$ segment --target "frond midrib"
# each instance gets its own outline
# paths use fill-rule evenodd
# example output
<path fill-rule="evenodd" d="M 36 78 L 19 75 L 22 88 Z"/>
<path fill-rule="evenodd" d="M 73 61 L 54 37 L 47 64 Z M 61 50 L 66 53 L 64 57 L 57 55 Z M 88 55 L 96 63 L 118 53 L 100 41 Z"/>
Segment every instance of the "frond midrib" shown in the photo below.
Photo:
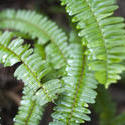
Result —
<path fill-rule="evenodd" d="M 89 8 L 93 16 L 94 17 L 99 30 L 102 38 L 102 44 L 104 45 L 105 51 L 105 60 L 102 61 L 104 61 L 106 65 L 105 64 L 106 78 L 106 82 L 107 84 L 108 76 L 108 57 L 107 46 L 106 45 L 104 36 L 100 25 L 99 26 L 99 22 L 97 18 L 94 13 L 93 9 L 92 9 L 90 4 L 89 4 L 88 0 L 85 0 L 87 5 L 88 5 Z"/>
<path fill-rule="evenodd" d="M 36 102 L 34 100 L 33 103 L 31 105 L 27 114 L 28 114 L 26 117 L 25 121 L 25 125 L 29 125 L 29 121 L 32 116 L 32 114 L 35 108 L 36 104 Z"/>
<path fill-rule="evenodd" d="M 64 60 L 64 61 L 67 65 L 67 60 L 63 53 L 59 47 L 56 43 L 54 39 L 50 36 L 42 29 L 38 26 L 34 24 L 20 18 L 6 18 L 8 17 L 0 19 L 1 20 L 6 20 L 4 21 L 8 20 L 17 21 L 26 23 L 26 24 L 34 27 L 40 31 L 41 33 L 50 38 L 50 41 L 58 48 L 59 52 L 62 56 Z"/>
<path fill-rule="evenodd" d="M 83 82 L 86 72 L 85 71 L 86 65 L 87 61 L 86 63 L 87 60 L 86 57 L 87 59 L 86 55 L 83 54 L 82 58 L 83 60 L 81 73 L 80 77 L 76 85 L 76 90 L 74 94 L 73 101 L 74 99 L 74 103 L 72 105 L 70 114 L 68 118 L 67 119 L 67 125 L 70 125 L 72 116 L 73 114 L 73 112 L 75 108 L 76 103 L 78 103 L 78 98 L 81 98 L 77 95 L 79 95 L 79 89 L 82 89 L 80 87 L 82 83 L 84 86 Z M 86 50 L 86 47 L 83 49 Z"/>
<path fill-rule="evenodd" d="M 52 98 L 48 95 L 47 91 L 42 85 L 37 78 L 37 77 L 33 71 L 32 73 L 32 71 L 29 67 L 25 62 L 25 61 L 20 58 L 15 52 L 1 44 L 0 45 L 1 46 L 8 51 L 15 55 L 20 61 L 21 62 L 24 64 L 27 69 L 32 75 L 38 84 L 41 89 L 42 89 L 44 93 L 47 97 L 50 101 L 51 99 Z"/>

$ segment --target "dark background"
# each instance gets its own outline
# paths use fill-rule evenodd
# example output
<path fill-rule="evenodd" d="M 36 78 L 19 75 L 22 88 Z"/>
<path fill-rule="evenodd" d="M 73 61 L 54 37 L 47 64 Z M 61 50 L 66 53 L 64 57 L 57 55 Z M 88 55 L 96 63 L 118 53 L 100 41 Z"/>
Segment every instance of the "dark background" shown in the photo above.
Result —
<path fill-rule="evenodd" d="M 23 84 L 21 81 L 17 81 L 14 77 L 13 79 L 13 73 L 16 67 L 7 68 L 3 68 L 2 64 L 1 66 L 0 64 L 0 115 L 2 119 L 3 120 L 0 120 L 1 125 L 13 125 L 13 118 L 17 112 L 17 111 L 20 101 L 22 94 L 21 94 L 23 86 Z M 67 31 L 70 30 L 69 24 L 69 19 L 67 15 L 65 13 L 65 9 L 59 5 L 59 0 L 0 0 L 0 10 L 7 9 L 5 8 L 24 9 L 28 9 L 35 10 L 44 14 L 48 16 L 53 20 L 57 22 L 58 26 L 59 25 Z M 110 86 L 109 90 L 111 94 L 113 99 L 117 104 L 117 112 L 120 113 L 124 111 L 125 111 L 125 75 L 123 72 L 122 77 L 123 75 L 122 80 L 118 81 L 118 84 L 114 84 Z M 53 104 L 50 103 L 44 115 L 43 120 L 42 119 L 40 125 L 48 125 L 48 121 L 50 121 L 52 120 L 50 116 L 50 115 L 52 111 Z M 120 7 L 115 14 L 117 16 L 121 16 L 125 17 L 125 0 L 118 0 L 118 3 Z M 95 113 L 93 111 L 92 114 L 92 122 L 87 123 L 84 125 L 97 125 L 98 123 L 98 121 Z"/>

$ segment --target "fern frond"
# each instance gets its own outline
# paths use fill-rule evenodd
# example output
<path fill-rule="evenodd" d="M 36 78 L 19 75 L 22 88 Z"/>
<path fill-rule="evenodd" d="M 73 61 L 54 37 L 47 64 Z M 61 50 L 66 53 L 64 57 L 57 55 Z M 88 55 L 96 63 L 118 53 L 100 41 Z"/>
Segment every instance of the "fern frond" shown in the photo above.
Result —
<path fill-rule="evenodd" d="M 13 124 L 18 125 L 38 125 L 40 120 L 41 120 L 42 114 L 43 116 L 44 107 L 39 105 L 36 100 L 32 100 L 31 95 L 27 91 L 28 88 L 26 87 L 24 87 L 24 91 L 23 92 L 24 96 L 22 98 L 21 103 L 21 107 L 20 105 L 18 113 L 14 119 L 15 123 Z"/>
<path fill-rule="evenodd" d="M 40 81 L 43 76 L 47 75 L 47 74 L 50 70 L 50 69 L 47 63 L 40 58 L 37 54 L 33 53 L 33 49 L 29 49 L 29 45 L 26 45 L 22 46 L 23 41 L 22 39 L 18 39 L 14 40 L 11 42 L 10 41 L 11 35 L 12 37 L 11 33 L 5 32 L 0 38 L 0 62 L 4 64 L 4 66 L 11 66 L 17 63 L 18 62 L 22 62 L 22 63 L 16 70 L 14 74 L 15 77 L 20 80 L 21 78 L 27 87 L 28 85 L 30 95 L 33 96 L 33 93 L 34 95 L 39 88 L 42 91 L 41 94 L 42 95 L 41 100 L 45 100 L 39 105 L 43 105 L 47 103 L 48 102 L 53 101 L 53 99 L 57 97 L 56 92 L 57 90 L 61 88 L 61 84 L 59 80 L 51 81 L 46 82 L 43 86 Z M 53 93 L 53 98 L 51 95 L 52 91 Z M 48 82 L 51 84 L 49 85 L 48 86 Z M 54 97 L 54 93 L 55 91 L 55 96 Z M 57 86 L 55 85 L 56 83 L 57 85 Z M 52 89 L 50 88 L 54 88 Z M 55 90 L 54 89 L 55 88 Z"/>
<path fill-rule="evenodd" d="M 62 95 L 62 96 L 57 103 L 58 104 L 56 108 L 55 106 L 55 111 L 52 115 L 53 119 L 53 122 L 49 124 L 52 125 L 78 125 L 81 123 L 83 123 L 90 120 L 89 116 L 86 114 L 90 114 L 90 111 L 87 109 L 88 105 L 87 103 L 92 103 L 96 102 L 94 100 L 96 96 L 96 92 L 92 89 L 94 89 L 97 87 L 97 83 L 94 79 L 93 73 L 88 70 L 87 63 L 87 58 L 84 54 L 83 56 L 83 50 L 80 44 L 71 44 L 70 47 L 71 52 L 70 50 L 69 52 L 70 58 L 68 61 L 68 65 L 66 69 L 67 73 L 67 77 L 63 78 L 65 87 L 65 91 Z"/>
<path fill-rule="evenodd" d="M 99 116 L 99 125 L 124 125 L 125 123 L 125 114 L 124 112 L 118 115 L 116 115 L 116 103 L 112 101 L 110 94 L 103 86 L 99 86 L 97 90 L 98 95 L 96 100 L 96 104 L 94 105 L 94 109 L 95 109 Z"/>
<path fill-rule="evenodd" d="M 22 10 L 18 10 L 17 12 L 14 10 L 5 10 L 7 11 L 2 11 L 0 14 L 0 28 L 4 28 L 3 29 L 7 28 L 7 29 L 9 28 L 13 30 L 17 30 L 22 32 L 23 33 L 28 33 L 33 39 L 38 38 L 38 43 L 40 44 L 44 44 L 48 42 L 49 40 L 51 43 L 47 48 L 47 56 L 50 58 L 48 58 L 50 62 L 52 58 L 52 63 L 56 69 L 60 69 L 58 68 L 65 66 L 65 64 L 67 64 L 66 56 L 67 50 L 66 51 L 67 45 L 67 37 L 65 33 L 60 29 L 58 27 L 55 23 L 49 20 L 48 19 L 48 18 L 42 15 L 38 14 L 35 12 Z M 49 48 L 49 52 L 48 50 Z M 54 60 L 53 58 L 54 56 Z"/>
<path fill-rule="evenodd" d="M 21 45 L 23 44 L 23 40 L 21 39 L 16 39 L 11 42 L 11 40 L 13 36 L 13 34 L 8 32 L 6 32 L 1 36 L 0 37 L 0 63 L 3 63 L 5 67 L 6 66 L 11 66 L 19 62 L 23 63 L 16 69 L 16 70 L 14 74 L 15 77 L 17 77 L 17 79 L 22 80 L 25 84 L 25 89 L 22 104 L 20 108 L 19 109 L 19 113 L 16 117 L 15 121 L 15 125 L 30 125 L 35 123 L 36 124 L 39 122 L 40 116 L 42 113 L 42 106 L 47 103 L 54 100 L 58 96 L 55 94 L 62 92 L 61 86 L 61 82 L 59 80 L 55 79 L 48 81 L 43 84 L 40 83 L 41 78 L 45 76 L 51 70 L 46 62 L 42 60 L 41 56 L 37 56 L 39 55 L 37 53 L 33 53 L 33 49 L 29 49 L 30 46 L 28 45 Z M 34 121 L 33 123 L 33 120 L 34 117 L 36 117 Z"/>
<path fill-rule="evenodd" d="M 120 77 L 119 75 L 125 68 L 120 64 L 125 57 L 125 30 L 124 31 L 125 24 L 123 23 L 124 19 L 121 17 L 112 17 L 113 13 L 118 7 L 116 4 L 115 6 L 116 0 L 60 0 L 62 1 L 62 5 L 66 5 L 66 9 L 69 14 L 69 15 L 74 16 L 72 20 L 73 22 L 77 22 L 77 29 L 81 30 L 80 31 L 79 34 L 83 39 L 83 44 L 87 44 L 87 46 L 89 49 L 89 53 L 90 67 L 95 71 L 96 71 L 95 75 L 98 81 L 101 83 L 105 84 L 106 87 L 108 87 L 110 83 L 115 83 Z"/>

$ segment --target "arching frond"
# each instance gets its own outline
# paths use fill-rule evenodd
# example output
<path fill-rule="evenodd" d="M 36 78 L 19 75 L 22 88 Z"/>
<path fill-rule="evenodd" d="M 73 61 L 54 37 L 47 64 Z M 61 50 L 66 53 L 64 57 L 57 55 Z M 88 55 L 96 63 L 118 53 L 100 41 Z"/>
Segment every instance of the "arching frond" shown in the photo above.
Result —
<path fill-rule="evenodd" d="M 35 53 L 33 53 L 33 49 L 29 49 L 30 46 L 28 45 L 21 45 L 23 44 L 23 40 L 19 38 L 20 39 L 16 39 L 11 42 L 12 34 L 8 32 L 6 32 L 1 36 L 0 37 L 0 63 L 3 63 L 5 67 L 6 66 L 11 66 L 19 62 L 23 63 L 16 69 L 16 70 L 14 74 L 15 77 L 17 77 L 17 79 L 22 80 L 25 84 L 26 88 L 24 97 L 28 98 L 30 97 L 31 99 L 27 105 L 28 106 L 29 106 L 33 104 L 34 102 L 38 105 L 35 105 L 37 109 L 38 107 L 36 106 L 39 105 L 42 106 L 47 103 L 54 100 L 58 96 L 55 94 L 62 92 L 61 85 L 61 81 L 55 79 L 45 82 L 47 83 L 41 84 L 41 82 L 40 81 L 43 76 L 47 75 L 47 74 L 50 70 L 49 66 L 46 61 L 43 61 L 40 56 L 39 56 Z M 27 120 L 21 121 L 23 119 L 21 119 L 18 117 L 16 117 L 20 119 L 15 120 L 19 122 L 19 123 L 23 122 L 26 124 L 27 122 Z M 24 112 L 25 115 L 30 115 L 28 111 Z M 32 119 L 30 119 L 29 118 L 28 123 L 30 123 Z M 20 107 L 25 107 L 25 105 L 23 105 Z M 21 124 L 24 125 L 23 123 Z M 30 107 L 26 107 L 28 108 Z"/>
<path fill-rule="evenodd" d="M 28 33 L 34 40 L 34 38 L 38 38 L 38 43 L 40 44 L 44 44 L 48 42 L 49 40 L 51 43 L 47 48 L 46 53 L 47 51 L 47 56 L 48 58 L 56 69 L 58 69 L 61 67 L 65 66 L 65 65 L 67 62 L 66 58 L 67 56 L 67 37 L 65 33 L 60 29 L 58 27 L 55 23 L 49 20 L 48 19 L 48 18 L 40 14 L 37 14 L 36 12 L 21 10 L 16 11 L 14 10 L 5 10 L 7 11 L 2 11 L 0 14 L 0 28 L 6 29 L 4 28 L 21 31 L 23 33 Z M 49 48 L 49 52 L 48 50 Z"/>
<path fill-rule="evenodd" d="M 52 125 L 79 125 L 80 123 L 84 123 L 84 121 L 89 121 L 90 119 L 88 115 L 86 114 L 90 114 L 90 111 L 87 109 L 88 105 L 87 103 L 92 103 L 96 102 L 94 100 L 96 96 L 96 92 L 92 89 L 94 89 L 97 87 L 97 83 L 94 79 L 93 73 L 88 70 L 87 62 L 87 58 L 84 54 L 83 56 L 83 50 L 80 44 L 75 44 L 75 43 L 70 45 L 70 50 L 72 51 L 69 51 L 70 58 L 68 61 L 68 65 L 66 69 L 67 71 L 67 77 L 63 78 L 65 86 L 65 90 L 62 96 L 57 103 L 58 104 L 56 108 L 55 106 L 55 111 L 52 115 L 53 119 L 53 122 L 49 124 Z"/>
<path fill-rule="evenodd" d="M 124 31 L 125 24 L 123 23 L 124 19 L 121 17 L 112 17 L 113 13 L 118 7 L 116 4 L 115 6 L 116 0 L 60 0 L 62 1 L 62 5 L 66 5 L 66 9 L 69 14 L 69 15 L 74 16 L 72 20 L 73 22 L 77 22 L 77 27 L 80 31 L 79 34 L 83 39 L 83 44 L 87 44 L 87 45 L 89 49 L 89 55 L 90 65 L 93 70 L 96 71 L 95 75 L 99 82 L 104 84 L 107 88 L 109 84 L 113 82 L 113 83 L 117 81 L 120 77 L 119 75 L 125 68 L 120 64 L 125 57 L 125 29 Z"/>
<path fill-rule="evenodd" d="M 72 30 L 69 35 L 69 42 L 72 43 L 76 43 L 76 41 L 81 41 L 81 39 L 78 35 L 78 33 L 74 30 Z"/>

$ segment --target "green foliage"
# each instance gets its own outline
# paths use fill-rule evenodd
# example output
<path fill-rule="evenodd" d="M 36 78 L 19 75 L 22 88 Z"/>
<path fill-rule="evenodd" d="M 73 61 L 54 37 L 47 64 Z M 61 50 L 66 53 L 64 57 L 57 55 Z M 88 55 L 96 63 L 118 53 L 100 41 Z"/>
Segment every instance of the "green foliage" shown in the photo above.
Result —
<path fill-rule="evenodd" d="M 26 106 L 30 106 L 31 105 L 31 108 L 35 108 L 34 106 L 34 102 L 39 105 L 42 106 L 47 103 L 54 100 L 57 96 L 56 93 L 60 93 L 62 91 L 61 88 L 61 83 L 59 80 L 55 79 L 45 82 L 47 83 L 41 84 L 40 80 L 43 77 L 51 70 L 49 66 L 46 61 L 43 61 L 41 57 L 39 57 L 37 53 L 33 53 L 33 49 L 29 49 L 30 46 L 26 44 L 27 45 L 21 45 L 23 44 L 23 40 L 19 38 L 20 39 L 16 39 L 11 42 L 11 41 L 13 34 L 11 33 L 5 32 L 0 38 L 0 62 L 5 64 L 3 65 L 6 66 L 11 66 L 19 62 L 23 63 L 16 69 L 16 70 L 14 74 L 15 77 L 17 77 L 17 79 L 22 80 L 25 84 L 25 92 L 24 90 L 25 95 L 23 99 L 28 99 L 26 98 L 32 97 L 29 101 L 27 100 L 22 101 L 25 102 L 24 105 L 21 106 L 19 113 L 23 111 L 21 110 L 24 109 L 26 102 Z M 25 116 L 30 115 L 31 113 L 26 110 L 22 110 L 24 111 L 23 114 L 20 114 L 15 121 L 17 121 L 18 122 L 14 124 L 21 124 L 22 122 L 22 125 L 30 123 L 32 119 L 28 119 L 30 118 L 28 116 L 24 122 L 21 118 Z M 32 114 L 34 113 L 37 111 L 33 110 L 34 111 Z M 26 108 L 30 108 L 30 107 L 28 107 Z M 36 120 L 37 122 L 37 117 Z"/>
<path fill-rule="evenodd" d="M 57 104 L 59 105 L 56 108 L 55 106 L 55 111 L 52 115 L 53 119 L 54 117 L 54 122 L 50 124 L 53 125 L 68 125 L 72 124 L 74 125 L 82 123 L 84 123 L 85 120 L 88 121 L 91 119 L 86 115 L 91 113 L 90 112 L 87 108 L 88 106 L 87 102 L 88 103 L 94 103 L 95 101 L 96 93 L 93 89 L 97 88 L 97 84 L 96 80 L 95 80 L 92 72 L 88 70 L 88 65 L 87 61 L 88 61 L 87 57 L 83 54 L 83 50 L 80 44 L 74 44 L 76 43 L 69 45 L 71 51 L 69 51 L 70 55 L 69 53 L 70 56 L 68 60 L 68 65 L 66 69 L 67 73 L 67 76 L 63 78 L 65 86 L 65 91 L 62 95 L 62 98 L 59 99 Z M 70 89 L 70 94 L 69 92 Z"/>
<path fill-rule="evenodd" d="M 17 11 L 8 9 L 0 12 L 0 28 L 3 30 L 9 29 L 13 33 L 7 32 L 1 33 L 0 40 L 0 63 L 4 64 L 5 67 L 10 66 L 19 65 L 14 74 L 14 75 L 18 80 L 22 80 L 25 84 L 21 104 L 18 113 L 15 118 L 15 125 L 37 125 L 43 113 L 45 104 L 49 102 L 56 102 L 57 106 L 55 106 L 52 115 L 53 120 L 49 125 L 79 125 L 86 121 L 90 121 L 90 117 L 88 116 L 91 112 L 88 108 L 90 103 L 95 103 L 95 99 L 98 92 L 98 94 L 96 108 L 101 120 L 100 125 L 109 125 L 109 121 L 111 125 L 121 125 L 124 117 L 124 113 L 116 117 L 115 114 L 115 107 L 105 89 L 99 88 L 96 93 L 97 83 L 96 79 L 107 87 L 112 83 L 113 83 L 120 79 L 120 74 L 125 68 L 121 63 L 125 58 L 125 45 L 124 41 L 125 37 L 125 29 L 124 31 L 125 24 L 123 23 L 124 19 L 120 17 L 112 17 L 113 13 L 116 9 L 115 0 L 105 1 L 107 0 L 62 0 L 62 5 L 66 5 L 66 9 L 70 16 L 73 16 L 72 21 L 77 23 L 78 35 L 76 31 L 71 31 L 68 38 L 66 34 L 55 23 L 51 21 L 45 16 L 29 10 L 19 10 Z M 36 42 L 32 47 L 24 42 L 21 38 L 29 39 Z M 111 120 L 114 116 L 116 119 Z"/>
<path fill-rule="evenodd" d="M 37 43 L 40 44 L 45 44 L 50 41 L 51 43 L 46 48 L 46 52 L 48 60 L 49 60 L 56 69 L 58 69 L 61 67 L 65 66 L 66 62 L 67 52 L 67 37 L 65 33 L 60 29 L 58 27 L 55 23 L 49 20 L 48 19 L 47 17 L 40 14 L 37 14 L 36 12 L 21 10 L 16 11 L 14 10 L 5 10 L 0 13 L 0 28 L 4 29 L 5 28 L 19 31 L 22 33 L 24 33 L 29 34 L 32 39 L 38 38 Z"/>
<path fill-rule="evenodd" d="M 14 120 L 15 121 L 15 125 L 32 125 L 39 124 L 39 122 L 41 118 L 41 117 L 43 114 L 43 109 L 44 111 L 43 107 L 40 106 L 39 103 L 36 102 L 36 100 L 32 100 L 31 97 L 31 95 L 30 94 L 26 94 L 28 93 L 27 91 L 27 87 L 25 87 L 23 92 L 24 96 L 22 97 L 21 106 L 19 107 L 19 111 Z"/>
<path fill-rule="evenodd" d="M 79 35 L 83 40 L 83 44 L 87 44 L 88 49 L 90 58 L 89 60 L 91 69 L 95 71 L 95 75 L 97 80 L 101 83 L 105 84 L 107 88 L 111 82 L 112 83 L 116 82 L 120 78 L 119 74 L 124 70 L 124 68 L 120 63 L 124 58 L 125 60 L 125 53 L 124 49 L 125 43 L 124 41 L 125 37 L 125 29 L 124 31 L 125 24 L 123 23 L 124 19 L 121 17 L 112 17 L 113 12 L 119 7 L 116 5 L 114 5 L 116 0 L 112 0 L 108 1 L 104 0 L 72 0 L 62 0 L 62 5 L 66 5 L 66 9 L 69 14 L 69 15 L 73 16 L 72 22 L 77 22 L 77 29 L 79 29 L 80 30 Z"/>

